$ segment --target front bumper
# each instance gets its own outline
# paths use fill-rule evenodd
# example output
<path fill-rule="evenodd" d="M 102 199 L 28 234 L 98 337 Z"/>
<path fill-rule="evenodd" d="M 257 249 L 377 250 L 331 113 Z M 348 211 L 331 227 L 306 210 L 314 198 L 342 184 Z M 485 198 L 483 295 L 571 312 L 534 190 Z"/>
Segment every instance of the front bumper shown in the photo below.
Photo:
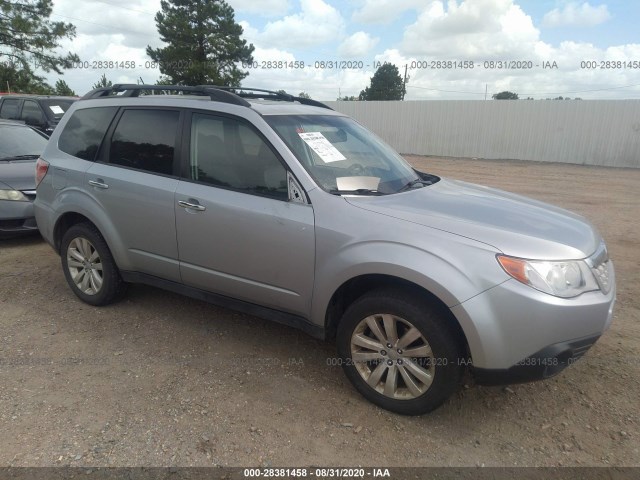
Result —
<path fill-rule="evenodd" d="M 24 201 L 14 201 L 0 200 L 0 238 L 8 238 L 36 232 L 38 231 L 33 209 L 33 203 Z"/>
<path fill-rule="evenodd" d="M 549 378 L 556 375 L 582 357 L 586 352 L 598 339 L 599 335 L 594 336 L 568 342 L 562 342 L 551 345 L 520 361 L 515 365 L 507 369 L 487 369 L 472 367 L 471 371 L 476 383 L 480 385 L 499 385 L 530 382 Z"/>
<path fill-rule="evenodd" d="M 569 359 L 582 350 L 586 350 L 611 325 L 616 292 L 614 265 L 609 261 L 609 279 L 612 289 L 606 294 L 601 291 L 586 292 L 575 298 L 560 298 L 544 293 L 511 279 L 451 308 L 452 313 L 456 316 L 466 336 L 474 372 L 485 383 L 506 383 L 527 381 L 546 377 L 556 374 L 571 363 Z"/>

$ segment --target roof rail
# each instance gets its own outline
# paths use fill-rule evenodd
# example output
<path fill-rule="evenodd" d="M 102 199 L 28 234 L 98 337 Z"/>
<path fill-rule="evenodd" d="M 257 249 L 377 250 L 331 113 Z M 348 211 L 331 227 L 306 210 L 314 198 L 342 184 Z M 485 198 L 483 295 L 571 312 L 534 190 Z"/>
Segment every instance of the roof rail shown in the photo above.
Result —
<path fill-rule="evenodd" d="M 98 88 L 91 91 L 80 98 L 80 100 L 103 98 L 108 98 L 121 92 L 120 97 L 138 97 L 141 92 L 148 91 L 182 92 L 197 95 L 209 96 L 212 101 L 217 101 L 241 106 L 250 107 L 250 103 L 231 92 L 220 89 L 214 86 L 199 86 L 195 87 L 191 86 L 167 85 L 122 84 L 116 84 L 111 86 Z"/>
<path fill-rule="evenodd" d="M 201 87 L 209 87 L 234 93 L 238 96 L 244 98 L 260 98 L 278 100 L 287 101 L 291 102 L 296 101 L 302 104 L 333 110 L 332 108 L 321 102 L 314 100 L 301 97 L 297 97 L 282 91 L 275 91 L 255 88 L 243 87 L 211 86 L 213 85 L 201 85 Z M 263 95 L 264 92 L 270 95 Z"/>
<path fill-rule="evenodd" d="M 214 85 L 183 86 L 177 85 L 156 85 L 134 84 L 116 84 L 111 86 L 97 88 L 85 94 L 80 100 L 103 98 L 108 98 L 116 95 L 122 97 L 138 97 L 142 91 L 183 92 L 196 95 L 209 96 L 212 101 L 217 101 L 241 106 L 250 107 L 250 103 L 244 98 L 259 98 L 279 100 L 291 102 L 297 101 L 302 104 L 333 110 L 328 106 L 318 101 L 291 95 L 283 92 L 254 88 L 218 86 Z"/>

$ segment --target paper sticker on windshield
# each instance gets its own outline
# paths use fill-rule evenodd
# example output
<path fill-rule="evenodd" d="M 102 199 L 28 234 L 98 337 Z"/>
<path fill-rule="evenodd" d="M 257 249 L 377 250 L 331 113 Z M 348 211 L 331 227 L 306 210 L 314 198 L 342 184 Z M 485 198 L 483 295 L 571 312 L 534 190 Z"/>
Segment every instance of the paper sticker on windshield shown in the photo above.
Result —
<path fill-rule="evenodd" d="M 55 114 L 60 115 L 64 114 L 64 111 L 60 106 L 56 105 L 52 105 L 48 107 L 52 110 L 52 112 Z"/>
<path fill-rule="evenodd" d="M 346 159 L 326 138 L 321 132 L 310 132 L 306 133 L 297 133 L 302 139 L 315 153 L 319 155 L 322 160 L 327 163 Z"/>

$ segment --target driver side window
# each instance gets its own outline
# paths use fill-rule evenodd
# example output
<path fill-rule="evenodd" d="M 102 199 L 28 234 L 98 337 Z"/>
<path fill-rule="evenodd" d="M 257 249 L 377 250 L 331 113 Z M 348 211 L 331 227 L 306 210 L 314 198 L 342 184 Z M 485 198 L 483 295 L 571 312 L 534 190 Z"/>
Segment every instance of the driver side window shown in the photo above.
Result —
<path fill-rule="evenodd" d="M 251 126 L 232 118 L 197 113 L 192 115 L 190 153 L 190 178 L 196 181 L 249 193 L 267 196 L 288 201 L 287 176 L 286 169 L 266 142 Z"/>

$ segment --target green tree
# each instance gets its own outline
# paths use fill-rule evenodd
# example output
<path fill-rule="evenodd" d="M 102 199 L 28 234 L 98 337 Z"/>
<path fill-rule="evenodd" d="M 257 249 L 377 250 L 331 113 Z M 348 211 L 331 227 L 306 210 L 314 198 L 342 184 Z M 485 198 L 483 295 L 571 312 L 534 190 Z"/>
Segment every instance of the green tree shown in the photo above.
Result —
<path fill-rule="evenodd" d="M 16 68 L 15 64 L 11 62 L 4 63 L 0 62 L 0 91 L 9 91 L 15 93 L 50 94 L 54 93 L 52 87 L 47 83 L 43 77 L 37 75 L 33 72 L 28 64 L 21 68 Z"/>
<path fill-rule="evenodd" d="M 107 79 L 105 74 L 103 73 L 102 77 L 101 77 L 97 83 L 93 84 L 92 88 L 94 89 L 108 87 L 112 86 L 114 84 L 109 80 Z"/>
<path fill-rule="evenodd" d="M 64 80 L 61 79 L 56 82 L 55 87 L 55 93 L 56 95 L 67 96 L 76 96 L 76 94 L 68 85 Z"/>
<path fill-rule="evenodd" d="M 518 95 L 519 94 L 508 91 L 505 91 L 492 95 L 492 98 L 498 100 L 518 100 Z"/>
<path fill-rule="evenodd" d="M 156 25 L 161 39 L 167 46 L 160 48 L 147 47 L 147 54 L 154 62 L 159 62 L 161 73 L 170 78 L 172 83 L 184 85 L 210 84 L 215 85 L 240 86 L 240 81 L 249 74 L 238 67 L 239 63 L 252 63 L 254 47 L 241 38 L 244 29 L 235 21 L 233 8 L 223 0 L 161 0 L 161 9 L 155 16 Z"/>
<path fill-rule="evenodd" d="M 174 84 L 171 79 L 165 76 L 161 76 L 156 82 L 155 85 L 174 85 Z"/>
<path fill-rule="evenodd" d="M 30 64 L 46 72 L 53 71 L 61 75 L 63 69 L 70 68 L 74 62 L 80 61 L 78 56 L 72 53 L 60 54 L 55 52 L 60 46 L 60 41 L 64 39 L 71 39 L 75 37 L 75 27 L 69 23 L 50 21 L 53 4 L 53 0 L 0 0 L 0 63 L 9 64 L 17 70 L 28 68 Z"/>
<path fill-rule="evenodd" d="M 299 99 L 300 98 L 309 99 L 311 99 L 311 96 L 307 93 L 303 91 L 298 94 Z"/>
<path fill-rule="evenodd" d="M 400 75 L 398 68 L 394 65 L 389 63 L 385 63 L 377 69 L 374 75 L 371 79 L 370 86 L 366 87 L 359 95 L 359 100 L 402 100 L 405 91 L 405 87 L 403 79 Z"/>
<path fill-rule="evenodd" d="M 340 101 L 358 101 L 359 99 L 358 97 L 354 96 L 346 96 L 342 97 L 338 97 L 337 100 Z"/>

